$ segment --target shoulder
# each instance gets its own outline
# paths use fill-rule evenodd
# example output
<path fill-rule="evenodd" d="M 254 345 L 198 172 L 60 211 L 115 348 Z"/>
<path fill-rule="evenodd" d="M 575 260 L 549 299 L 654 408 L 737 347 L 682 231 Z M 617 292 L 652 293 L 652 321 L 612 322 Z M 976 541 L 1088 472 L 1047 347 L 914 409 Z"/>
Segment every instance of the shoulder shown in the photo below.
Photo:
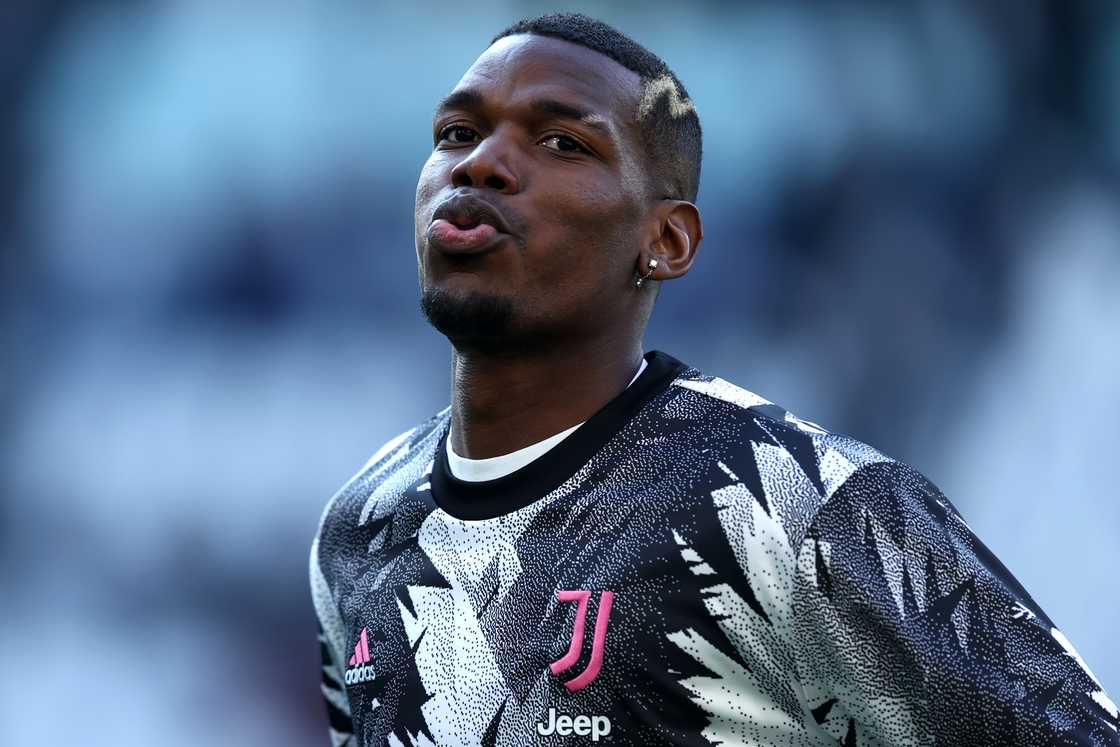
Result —
<path fill-rule="evenodd" d="M 785 530 L 792 547 L 821 548 L 826 561 L 844 558 L 865 578 L 872 568 L 894 567 L 904 558 L 926 575 L 943 575 L 952 568 L 952 577 L 943 581 L 956 583 L 982 571 L 998 576 L 1035 615 L 1043 617 L 1039 609 L 977 538 L 961 515 L 935 483 L 913 466 L 887 455 L 859 439 L 829 431 L 742 387 L 691 369 L 673 384 L 709 402 L 682 402 L 682 409 L 705 412 L 696 421 L 706 424 L 715 423 L 722 436 L 709 448 L 731 480 L 737 480 Z"/>
<path fill-rule="evenodd" d="M 698 401 L 697 395 L 708 400 L 706 410 L 722 409 L 727 417 L 736 418 L 745 425 L 760 428 L 777 438 L 779 434 L 813 443 L 817 450 L 825 454 L 831 453 L 858 468 L 867 464 L 896 461 L 870 445 L 850 436 L 833 432 L 752 391 L 719 377 L 706 374 L 694 368 L 688 368 L 672 384 L 693 394 L 693 402 Z"/>
<path fill-rule="evenodd" d="M 321 516 L 316 537 L 321 537 L 331 524 L 343 518 L 347 524 L 364 523 L 372 514 L 380 515 L 391 509 L 390 503 L 409 485 L 431 468 L 431 462 L 449 417 L 450 408 L 445 408 L 416 426 L 398 434 L 380 446 L 356 473 L 347 480 L 326 503 Z"/>
<path fill-rule="evenodd" d="M 752 391 L 721 378 L 689 368 L 672 383 L 676 393 L 666 406 L 666 416 L 690 420 L 698 442 L 701 438 L 710 445 L 705 451 L 728 477 L 744 486 L 785 529 L 791 544 L 799 545 L 819 511 L 846 485 L 863 484 L 857 475 L 912 473 L 910 468 L 859 439 L 829 430 Z"/>

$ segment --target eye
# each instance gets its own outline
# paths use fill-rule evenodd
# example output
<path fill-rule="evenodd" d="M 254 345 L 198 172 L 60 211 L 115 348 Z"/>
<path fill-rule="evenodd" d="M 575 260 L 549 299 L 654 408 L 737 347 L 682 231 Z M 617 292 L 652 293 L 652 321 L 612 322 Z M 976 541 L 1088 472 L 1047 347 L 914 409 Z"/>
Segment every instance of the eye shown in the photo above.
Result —
<path fill-rule="evenodd" d="M 539 142 L 547 148 L 560 152 L 567 153 L 589 152 L 577 141 L 572 137 L 557 134 L 548 136 Z"/>
<path fill-rule="evenodd" d="M 460 124 L 453 124 L 445 127 L 439 131 L 437 143 L 446 141 L 452 144 L 464 144 L 474 142 L 473 138 L 477 137 L 478 133 L 471 128 Z"/>

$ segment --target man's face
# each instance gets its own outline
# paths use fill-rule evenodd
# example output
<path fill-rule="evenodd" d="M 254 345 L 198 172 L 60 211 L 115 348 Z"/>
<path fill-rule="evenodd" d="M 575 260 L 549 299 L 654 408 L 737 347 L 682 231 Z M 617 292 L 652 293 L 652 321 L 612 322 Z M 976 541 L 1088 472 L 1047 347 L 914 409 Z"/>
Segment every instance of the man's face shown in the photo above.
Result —
<path fill-rule="evenodd" d="M 595 336 L 635 316 L 637 297 L 632 280 L 642 242 L 642 221 L 649 203 L 635 117 L 640 89 L 639 76 L 603 55 L 570 42 L 536 35 L 516 35 L 499 40 L 478 58 L 437 111 L 433 122 L 434 149 L 418 179 L 415 213 L 416 243 L 423 307 L 433 324 L 456 343 L 525 346 L 568 337 Z"/>

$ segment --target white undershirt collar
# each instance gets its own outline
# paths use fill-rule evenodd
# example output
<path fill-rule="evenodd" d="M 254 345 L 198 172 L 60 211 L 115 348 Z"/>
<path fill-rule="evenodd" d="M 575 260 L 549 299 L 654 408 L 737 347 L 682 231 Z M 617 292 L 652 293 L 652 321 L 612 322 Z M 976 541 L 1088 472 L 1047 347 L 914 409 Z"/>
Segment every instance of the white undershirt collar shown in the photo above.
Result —
<path fill-rule="evenodd" d="M 528 446 L 506 454 L 484 459 L 471 459 L 459 456 L 452 450 L 450 425 L 446 443 L 446 453 L 451 474 L 457 479 L 470 482 L 478 482 L 496 479 L 509 474 L 523 467 L 553 448 L 582 425 L 584 421 L 563 431 Z M 627 388 L 635 382 L 648 365 L 644 357 L 637 371 L 628 384 Z"/>

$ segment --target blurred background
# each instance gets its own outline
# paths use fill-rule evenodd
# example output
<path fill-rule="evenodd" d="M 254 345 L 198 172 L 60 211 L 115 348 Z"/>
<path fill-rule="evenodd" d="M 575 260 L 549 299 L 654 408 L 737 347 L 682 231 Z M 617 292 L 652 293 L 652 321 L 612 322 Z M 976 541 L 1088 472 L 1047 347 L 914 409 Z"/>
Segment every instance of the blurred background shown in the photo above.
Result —
<path fill-rule="evenodd" d="M 208 0 L 88 2 L 9 0 L 0 14 L 0 655 L 0 742 L 4 745 L 313 745 L 327 742 L 306 563 L 325 502 L 383 441 L 447 405 L 449 349 L 418 312 L 412 217 L 415 180 L 431 146 L 430 112 L 501 27 L 557 6 L 539 2 L 475 3 L 414 12 L 410 3 Z M 937 483 L 1074 644 L 1115 699 L 1120 692 L 1117 465 L 1120 347 L 1120 3 L 1028 0 L 806 3 L 566 3 L 616 25 L 665 58 L 691 91 L 705 128 L 705 160 L 699 200 L 707 235 L 693 273 L 664 287 L 646 342 L 915 466 Z"/>

